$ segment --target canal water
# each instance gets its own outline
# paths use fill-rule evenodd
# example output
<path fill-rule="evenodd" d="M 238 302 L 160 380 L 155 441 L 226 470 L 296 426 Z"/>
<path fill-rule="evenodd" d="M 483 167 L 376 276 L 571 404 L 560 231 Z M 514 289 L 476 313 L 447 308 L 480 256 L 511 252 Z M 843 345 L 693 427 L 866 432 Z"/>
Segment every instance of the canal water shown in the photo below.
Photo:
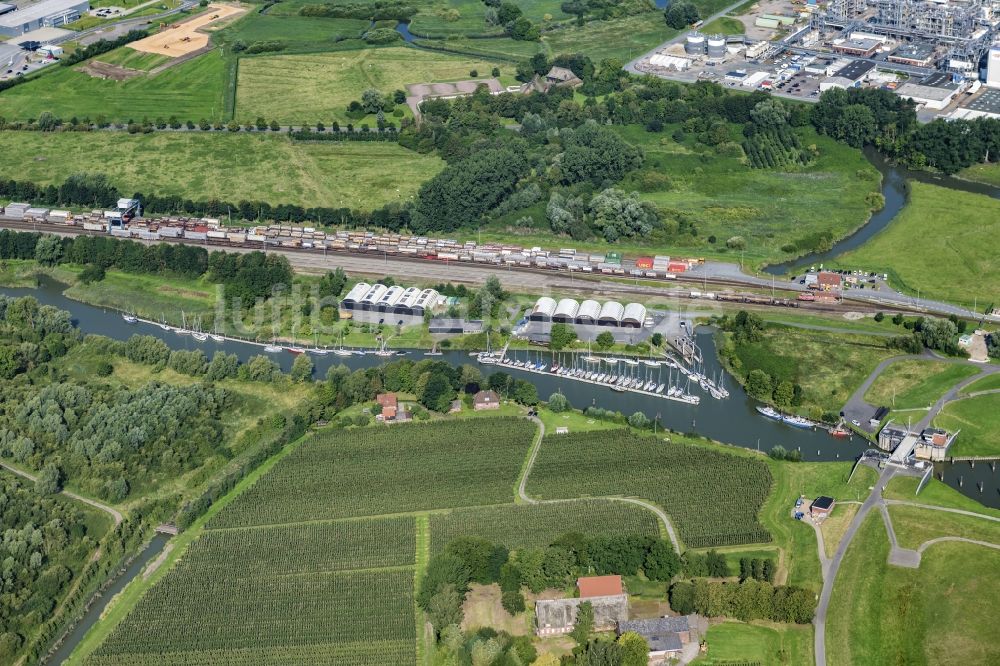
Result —
<path fill-rule="evenodd" d="M 557 392 L 562 392 L 576 409 L 595 406 L 629 415 L 637 411 L 675 431 L 694 433 L 726 443 L 765 452 L 777 445 L 800 451 L 803 459 L 809 461 L 852 461 L 870 445 L 863 438 L 835 439 L 824 430 L 801 430 L 763 417 L 755 411 L 756 404 L 730 376 L 724 380 L 731 397 L 717 401 L 693 386 L 689 391 L 701 397 L 700 405 L 690 405 L 662 398 L 627 392 L 614 392 L 609 387 L 581 382 L 549 374 L 538 374 L 504 366 L 503 370 L 515 377 L 529 380 L 537 387 L 539 396 L 544 399 Z M 209 357 L 218 350 L 236 354 L 242 361 L 264 353 L 261 345 L 230 340 L 218 343 L 212 341 L 198 342 L 190 336 L 163 330 L 154 324 L 138 323 L 130 326 L 117 312 L 70 300 L 61 293 L 62 285 L 44 279 L 36 289 L 1 289 L 0 293 L 15 296 L 31 295 L 40 301 L 70 312 L 81 331 L 123 340 L 134 334 L 152 335 L 161 338 L 173 349 L 202 349 Z M 987 464 L 957 463 L 938 465 L 934 475 L 981 503 L 1000 508 L 999 478 Z M 312 357 L 318 378 L 323 378 L 330 367 L 341 364 L 354 369 L 377 366 L 403 358 L 417 361 L 427 358 L 442 360 L 455 365 L 477 363 L 466 351 L 445 351 L 441 356 L 425 357 L 423 350 L 409 350 L 406 355 L 388 358 L 371 355 L 343 357 L 332 355 Z M 697 340 L 705 358 L 704 371 L 709 377 L 718 377 L 724 373 L 717 357 L 712 333 L 704 328 L 698 331 Z M 268 355 L 286 371 L 292 366 L 293 354 L 284 351 Z M 552 362 L 545 352 L 533 352 L 530 357 Z M 480 368 L 485 375 L 495 370 L 493 366 L 485 365 Z M 526 359 L 526 352 L 522 351 L 519 358 Z M 664 373 L 659 381 L 667 381 Z"/>
<path fill-rule="evenodd" d="M 891 163 L 875 149 L 867 146 L 863 151 L 866 157 L 882 175 L 882 191 L 885 201 L 884 207 L 872 215 L 869 221 L 852 234 L 840 240 L 828 251 L 809 254 L 787 262 L 766 266 L 762 272 L 773 275 L 783 275 L 796 269 L 820 264 L 859 247 L 887 227 L 907 203 L 909 192 L 908 181 L 913 180 L 961 191 L 978 194 L 1000 199 L 1000 188 L 985 184 L 925 172 L 913 171 Z"/>
<path fill-rule="evenodd" d="M 58 666 L 67 659 L 89 630 L 100 618 L 104 610 L 114 597 L 125 588 L 128 583 L 140 573 L 147 563 L 153 560 L 163 549 L 171 536 L 157 533 L 146 546 L 132 561 L 126 568 L 125 572 L 114 581 L 90 607 L 49 659 L 45 663 L 52 666 Z"/>

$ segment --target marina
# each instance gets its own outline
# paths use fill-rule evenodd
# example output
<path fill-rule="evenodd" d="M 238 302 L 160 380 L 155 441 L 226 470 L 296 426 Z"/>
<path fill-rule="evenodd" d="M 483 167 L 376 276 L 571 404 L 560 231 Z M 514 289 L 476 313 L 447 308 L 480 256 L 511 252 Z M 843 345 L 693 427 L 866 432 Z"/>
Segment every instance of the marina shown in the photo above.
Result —
<path fill-rule="evenodd" d="M 582 380 L 551 372 L 553 360 L 559 366 L 574 367 L 573 356 L 596 358 L 605 373 L 616 367 L 657 370 L 646 361 L 662 363 L 663 359 L 619 358 L 618 364 L 605 363 L 598 354 L 519 350 L 517 360 L 541 362 L 549 368 L 524 372 L 542 399 L 561 392 L 577 410 L 592 406 L 629 415 L 639 411 L 666 429 L 698 435 L 728 444 L 766 453 L 776 446 L 799 451 L 804 461 L 853 461 L 871 446 L 868 441 L 857 435 L 831 437 L 825 428 L 805 429 L 762 416 L 756 408 L 760 404 L 748 396 L 737 382 L 727 380 L 729 399 L 701 399 L 696 405 L 663 398 L 663 394 L 651 393 L 617 389 L 618 385 Z M 1 291 L 10 297 L 32 296 L 40 302 L 69 311 L 82 332 L 124 340 L 136 334 L 157 336 L 172 349 L 187 350 L 201 349 L 211 356 L 216 350 L 236 355 L 243 362 L 272 348 L 276 350 L 268 356 L 287 373 L 296 357 L 278 343 L 227 338 L 221 342 L 211 340 L 200 342 L 176 329 L 164 330 L 162 323 L 143 320 L 128 325 L 117 311 L 107 310 L 69 299 L 62 294 L 64 286 L 44 278 L 36 288 L 8 288 Z M 935 462 L 934 476 L 971 498 L 989 506 L 1000 508 L 1000 485 L 995 471 L 988 465 L 963 462 Z M 342 365 L 352 370 L 377 367 L 400 358 L 400 350 L 387 350 L 386 356 L 377 356 L 370 351 L 344 349 L 346 356 L 335 353 L 314 356 L 315 378 L 322 379 L 330 368 Z M 698 327 L 691 338 L 703 352 L 702 375 L 715 378 L 724 371 L 716 356 L 712 331 Z M 431 358 L 455 365 L 475 364 L 482 352 L 441 350 L 441 356 Z M 487 364 L 478 365 L 486 376 L 492 368 L 513 374 L 519 369 L 512 364 Z M 423 350 L 408 355 L 415 363 L 422 359 Z"/>

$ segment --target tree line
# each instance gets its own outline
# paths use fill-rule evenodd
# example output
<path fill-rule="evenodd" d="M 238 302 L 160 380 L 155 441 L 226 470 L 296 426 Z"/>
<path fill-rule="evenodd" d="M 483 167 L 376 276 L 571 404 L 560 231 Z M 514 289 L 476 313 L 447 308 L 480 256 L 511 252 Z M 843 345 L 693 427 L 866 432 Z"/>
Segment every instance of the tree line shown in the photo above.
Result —
<path fill-rule="evenodd" d="M 672 609 L 681 614 L 695 613 L 711 617 L 726 616 L 744 621 L 757 620 L 769 620 L 777 622 L 804 624 L 812 621 L 816 605 L 816 596 L 812 591 L 794 586 L 776 586 L 769 582 L 749 577 L 739 582 L 716 582 L 701 578 L 689 581 L 678 581 L 671 585 L 669 591 L 669 602 Z"/>

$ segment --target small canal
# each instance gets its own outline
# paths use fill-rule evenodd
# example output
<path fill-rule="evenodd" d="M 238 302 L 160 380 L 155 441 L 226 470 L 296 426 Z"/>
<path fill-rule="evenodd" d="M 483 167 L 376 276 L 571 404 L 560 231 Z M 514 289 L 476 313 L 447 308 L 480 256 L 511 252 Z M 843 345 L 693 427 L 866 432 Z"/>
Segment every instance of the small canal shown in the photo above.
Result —
<path fill-rule="evenodd" d="M 777 445 L 800 451 L 803 459 L 809 461 L 852 461 L 870 445 L 862 438 L 836 439 L 823 430 L 801 430 L 761 417 L 755 410 L 756 404 L 731 377 L 726 377 L 725 384 L 730 393 L 729 399 L 717 400 L 692 387 L 691 392 L 701 396 L 700 405 L 690 405 L 643 394 L 614 392 L 608 387 L 576 381 L 549 374 L 538 374 L 504 366 L 502 371 L 534 383 L 542 400 L 557 392 L 562 392 L 576 409 L 594 406 L 630 414 L 639 411 L 671 430 L 696 434 L 725 443 L 765 452 Z M 81 331 L 123 340 L 134 334 L 152 335 L 162 339 L 173 349 L 202 349 L 210 357 L 216 350 L 236 354 L 242 361 L 264 353 L 260 345 L 230 340 L 218 343 L 212 341 L 198 342 L 190 336 L 163 330 L 155 324 L 127 324 L 118 313 L 69 299 L 62 294 L 62 284 L 43 279 L 37 289 L 0 289 L 9 296 L 32 295 L 41 302 L 70 312 Z M 1000 508 L 1000 487 L 997 476 L 988 464 L 955 463 L 937 465 L 934 475 L 969 496 L 987 505 Z M 323 378 L 330 367 L 343 364 L 352 369 L 373 367 L 404 358 L 415 361 L 431 358 L 456 365 L 477 363 L 466 351 L 445 351 L 441 356 L 425 357 L 423 350 L 409 350 L 402 356 L 388 358 L 371 355 L 342 357 L 332 355 L 311 357 L 315 365 L 316 377 Z M 709 377 L 718 377 L 724 372 L 716 356 L 712 332 L 702 328 L 697 332 L 697 340 L 705 357 L 704 370 Z M 294 356 L 283 351 L 269 356 L 286 371 L 290 369 Z M 494 368 L 481 365 L 482 372 L 488 375 Z M 532 352 L 531 359 L 540 354 L 544 360 L 546 352 Z"/>

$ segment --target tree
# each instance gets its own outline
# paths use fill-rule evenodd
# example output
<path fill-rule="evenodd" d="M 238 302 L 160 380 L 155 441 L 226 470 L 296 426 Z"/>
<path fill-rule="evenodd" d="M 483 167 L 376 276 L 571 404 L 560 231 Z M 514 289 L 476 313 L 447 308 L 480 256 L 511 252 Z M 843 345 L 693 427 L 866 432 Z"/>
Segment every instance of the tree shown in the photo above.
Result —
<path fill-rule="evenodd" d="M 442 413 L 446 413 L 450 408 L 451 403 L 457 395 L 455 390 L 446 376 L 440 372 L 431 372 L 429 375 L 419 398 L 420 403 L 428 409 Z"/>
<path fill-rule="evenodd" d="M 64 252 L 62 242 L 60 238 L 54 235 L 48 234 L 44 234 L 39 237 L 35 247 L 35 259 L 41 264 L 47 266 L 53 266 L 59 263 L 63 256 Z"/>
<path fill-rule="evenodd" d="M 629 424 L 635 428 L 644 429 L 648 427 L 651 421 L 641 412 L 637 411 L 632 414 L 628 419 Z"/>
<path fill-rule="evenodd" d="M 362 109 L 369 114 L 373 114 L 382 109 L 385 105 L 386 101 L 384 96 L 376 89 L 370 88 L 363 91 L 361 101 Z"/>
<path fill-rule="evenodd" d="M 577 617 L 575 625 L 570 635 L 576 642 L 579 647 L 585 645 L 594 627 L 594 612 L 592 604 L 586 601 L 580 604 L 577 609 Z"/>
<path fill-rule="evenodd" d="M 577 339 L 577 335 L 573 327 L 563 323 L 556 323 L 551 325 L 550 336 L 550 348 L 554 351 L 559 351 L 565 348 Z"/>
<path fill-rule="evenodd" d="M 669 5 L 664 13 L 664 18 L 669 27 L 679 30 L 698 21 L 700 18 L 696 7 L 689 2 L 674 2 Z"/>
<path fill-rule="evenodd" d="M 606 331 L 599 334 L 595 340 L 597 345 L 600 350 L 605 351 L 612 348 L 615 343 L 615 339 L 612 333 Z"/>
<path fill-rule="evenodd" d="M 421 583 L 417 599 L 418 606 L 429 612 L 431 599 L 449 585 L 462 596 L 468 591 L 471 574 L 466 564 L 459 558 L 451 554 L 444 553 L 431 557 Z"/>
<path fill-rule="evenodd" d="M 311 379 L 314 369 L 314 364 L 307 354 L 299 354 L 294 360 L 291 368 L 290 375 L 293 380 L 300 383 Z"/>
<path fill-rule="evenodd" d="M 536 387 L 532 382 L 518 379 L 514 381 L 514 391 L 513 396 L 515 401 L 520 404 L 529 406 L 536 405 L 539 401 Z"/>
<path fill-rule="evenodd" d="M 680 614 L 684 615 L 688 615 L 695 612 L 694 597 L 694 585 L 689 581 L 679 581 L 670 586 L 669 591 L 669 602 L 671 609 Z"/>
<path fill-rule="evenodd" d="M 624 633 L 618 638 L 617 642 L 621 649 L 621 666 L 646 666 L 649 659 L 649 645 L 645 638 L 638 633 L 629 631 Z"/>
<path fill-rule="evenodd" d="M 511 615 L 516 615 L 525 611 L 526 608 L 524 596 L 520 591 L 507 591 L 502 593 L 501 599 L 501 603 L 504 609 Z"/>
<path fill-rule="evenodd" d="M 647 578 L 656 581 L 670 581 L 681 570 L 681 560 L 670 542 L 662 540 L 657 540 L 650 547 L 646 555 L 643 565 L 643 570 Z"/>
<path fill-rule="evenodd" d="M 751 396 L 761 400 L 771 400 L 773 389 L 773 384 L 772 379 L 769 374 L 760 369 L 752 369 L 747 378 L 746 387 L 748 392 Z"/>
<path fill-rule="evenodd" d="M 568 398 L 561 393 L 554 393 L 549 396 L 547 403 L 547 405 L 550 411 L 557 413 L 568 411 L 572 408 Z"/>
<path fill-rule="evenodd" d="M 794 391 L 793 384 L 789 381 L 785 380 L 780 382 L 774 390 L 774 402 L 779 406 L 785 407 L 791 404 L 794 397 Z"/>
<path fill-rule="evenodd" d="M 664 341 L 664 337 L 662 333 L 656 332 L 650 337 L 650 343 L 655 347 L 661 347 Z"/>
<path fill-rule="evenodd" d="M 64 477 L 62 471 L 55 465 L 50 463 L 44 466 L 42 470 L 38 474 L 35 485 L 36 492 L 42 495 L 46 495 L 55 494 L 61 491 Z"/>
<path fill-rule="evenodd" d="M 440 590 L 430 598 L 427 611 L 431 623 L 438 635 L 446 627 L 452 625 L 460 625 L 463 618 L 463 608 L 464 596 L 458 592 L 453 584 L 445 584 Z"/>
<path fill-rule="evenodd" d="M 708 575 L 712 577 L 728 577 L 730 574 L 727 562 L 725 556 L 719 553 L 713 549 L 708 552 L 707 559 Z"/>

